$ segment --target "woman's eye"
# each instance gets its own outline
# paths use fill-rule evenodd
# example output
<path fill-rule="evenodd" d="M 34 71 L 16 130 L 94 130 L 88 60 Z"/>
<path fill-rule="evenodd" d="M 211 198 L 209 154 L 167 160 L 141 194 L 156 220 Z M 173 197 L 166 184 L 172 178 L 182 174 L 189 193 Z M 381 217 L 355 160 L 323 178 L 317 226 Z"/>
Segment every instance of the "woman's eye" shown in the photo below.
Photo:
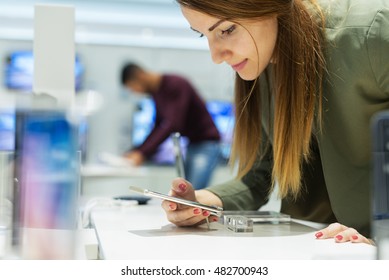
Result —
<path fill-rule="evenodd" d="M 233 25 L 232 26 L 225 30 L 223 30 L 221 31 L 221 35 L 229 35 L 235 30 L 236 26 L 234 25 Z"/>
<path fill-rule="evenodd" d="M 191 29 L 191 30 L 198 34 L 200 38 L 204 37 L 204 34 L 192 28 Z"/>

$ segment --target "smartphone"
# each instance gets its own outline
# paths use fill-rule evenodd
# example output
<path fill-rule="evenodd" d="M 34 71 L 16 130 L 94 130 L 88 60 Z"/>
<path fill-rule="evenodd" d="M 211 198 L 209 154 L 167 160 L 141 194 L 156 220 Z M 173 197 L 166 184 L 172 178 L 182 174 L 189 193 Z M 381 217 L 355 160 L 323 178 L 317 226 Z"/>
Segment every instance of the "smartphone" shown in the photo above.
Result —
<path fill-rule="evenodd" d="M 377 246 L 377 252 L 376 259 L 380 260 L 389 258 L 389 111 L 382 111 L 373 116 L 372 121 L 372 137 L 373 159 L 373 180 L 371 196 L 372 196 L 372 221 L 371 225 L 372 235 Z"/>
<path fill-rule="evenodd" d="M 137 201 L 139 205 L 143 205 L 147 204 L 147 203 L 150 199 L 149 197 L 133 195 L 120 195 L 122 196 L 117 196 L 113 198 L 116 200 L 120 200 L 124 201 L 133 200 Z"/>
<path fill-rule="evenodd" d="M 79 212 L 78 208 L 79 188 L 79 163 L 77 129 L 73 119 L 69 118 L 69 112 L 44 109 L 33 109 L 31 110 L 18 110 L 16 122 L 16 148 L 15 153 L 17 157 L 15 173 L 17 191 L 14 195 L 18 195 L 14 215 L 18 215 L 14 224 L 15 228 L 21 226 L 15 233 L 13 244 L 19 247 L 22 259 L 74 259 L 77 238 L 76 233 Z M 22 232 L 23 228 L 49 229 L 53 231 Z M 52 234 L 59 229 L 62 235 Z"/>
<path fill-rule="evenodd" d="M 79 180 L 77 148 L 77 133 L 76 126 L 68 119 L 67 112 L 47 110 L 17 111 L 17 146 L 18 162 L 17 175 L 20 185 L 22 207 L 21 212 L 24 227 L 38 227 L 60 229 L 75 229 L 77 225 L 78 184 Z"/>
<path fill-rule="evenodd" d="M 220 217 L 222 214 L 223 208 L 217 206 L 213 206 L 207 205 L 192 201 L 180 198 L 167 195 L 157 192 L 133 186 L 128 187 L 132 191 L 142 194 L 146 196 L 153 197 L 165 200 L 171 201 L 176 203 L 185 205 L 202 209 L 209 211 L 211 215 L 214 215 Z"/>
<path fill-rule="evenodd" d="M 382 219 L 389 219 L 389 167 L 388 169 L 389 161 L 389 111 L 383 111 L 376 114 L 372 119 L 372 131 L 373 165 L 373 184 L 372 199 L 373 197 L 372 206 L 373 218 L 377 220 Z"/>

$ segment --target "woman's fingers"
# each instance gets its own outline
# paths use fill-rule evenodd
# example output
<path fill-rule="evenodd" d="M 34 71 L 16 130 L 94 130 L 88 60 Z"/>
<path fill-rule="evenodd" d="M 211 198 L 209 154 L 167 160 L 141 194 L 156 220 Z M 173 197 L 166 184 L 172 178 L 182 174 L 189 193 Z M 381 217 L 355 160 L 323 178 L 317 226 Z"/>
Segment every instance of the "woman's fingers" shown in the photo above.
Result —
<path fill-rule="evenodd" d="M 164 201 L 162 206 L 165 210 L 167 214 L 167 219 L 178 226 L 190 226 L 198 224 L 204 222 L 205 218 L 210 216 L 209 211 L 204 211 L 199 208 L 188 207 L 183 209 L 177 209 L 177 204 Z M 209 220 L 214 222 L 214 219 Z"/>
<path fill-rule="evenodd" d="M 193 226 L 205 223 L 205 219 L 208 217 L 208 222 L 217 222 L 219 217 L 211 215 L 209 211 L 196 207 L 184 205 L 170 201 L 164 200 L 161 205 L 165 212 L 168 220 L 178 226 Z M 169 195 L 182 198 L 188 200 L 193 201 L 197 201 L 196 194 L 190 182 L 187 181 L 182 178 L 177 178 L 173 180 Z"/>
<path fill-rule="evenodd" d="M 327 227 L 316 233 L 315 236 L 320 239 L 334 238 L 336 236 L 341 232 L 347 229 L 347 227 L 341 224 L 337 223 L 332 223 Z"/>
<path fill-rule="evenodd" d="M 172 186 L 170 190 L 169 195 L 180 197 L 189 200 L 195 201 L 196 199 L 195 193 L 193 188 L 190 182 L 187 181 L 182 178 L 175 178 L 172 182 Z"/>
<path fill-rule="evenodd" d="M 361 243 L 373 244 L 371 241 L 362 235 L 356 230 L 354 228 L 348 227 L 338 223 L 334 223 L 316 233 L 315 235 L 317 239 L 323 239 L 334 238 L 335 242 L 340 243 L 346 242 Z"/>
<path fill-rule="evenodd" d="M 346 229 L 337 233 L 334 237 L 336 242 L 341 243 L 350 241 L 354 240 L 354 237 L 360 234 L 353 228 L 346 228 Z"/>

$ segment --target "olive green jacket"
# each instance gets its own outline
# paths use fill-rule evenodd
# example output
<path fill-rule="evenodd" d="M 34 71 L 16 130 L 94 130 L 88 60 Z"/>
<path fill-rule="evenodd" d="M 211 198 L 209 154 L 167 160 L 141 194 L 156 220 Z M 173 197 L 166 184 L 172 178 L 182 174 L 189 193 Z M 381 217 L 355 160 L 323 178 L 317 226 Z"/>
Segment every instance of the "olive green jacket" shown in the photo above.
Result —
<path fill-rule="evenodd" d="M 313 145 L 313 160 L 303 166 L 303 181 L 304 191 L 297 201 L 282 199 L 281 212 L 289 214 L 294 218 L 326 223 L 337 221 L 345 225 L 353 227 L 369 237 L 370 223 L 370 191 L 372 186 L 371 169 L 371 135 L 370 122 L 372 115 L 379 111 L 389 109 L 389 0 L 343 0 L 327 1 L 321 0 L 322 8 L 326 15 L 326 34 L 328 41 L 326 48 L 326 57 L 328 72 L 324 85 L 323 126 Z M 270 185 L 272 161 L 272 153 L 270 149 L 264 158 L 254 165 L 250 172 L 240 180 L 234 180 L 208 189 L 221 198 L 225 209 L 257 209 L 267 203 Z M 264 135 L 268 137 L 272 144 L 272 135 L 267 125 L 269 121 L 267 112 L 270 108 L 263 108 L 263 123 Z M 266 82 L 269 69 L 260 76 L 261 91 L 269 91 L 271 86 Z"/>

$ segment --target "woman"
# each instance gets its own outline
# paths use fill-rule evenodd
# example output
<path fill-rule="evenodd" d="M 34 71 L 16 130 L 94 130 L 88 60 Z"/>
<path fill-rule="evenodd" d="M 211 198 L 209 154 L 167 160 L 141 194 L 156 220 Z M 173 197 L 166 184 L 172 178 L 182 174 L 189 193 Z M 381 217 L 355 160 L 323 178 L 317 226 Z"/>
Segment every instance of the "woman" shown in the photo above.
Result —
<path fill-rule="evenodd" d="M 233 0 L 177 0 L 184 16 L 194 30 L 207 38 L 214 63 L 229 63 L 237 73 L 235 87 L 236 121 L 232 163 L 239 159 L 237 180 L 203 190 L 194 192 L 189 182 L 178 179 L 174 179 L 171 194 L 207 204 L 222 206 L 226 210 L 244 209 L 248 210 L 257 209 L 268 201 L 268 196 L 277 182 L 279 189 L 279 195 L 282 199 L 281 212 L 289 214 L 294 218 L 329 224 L 327 228 L 316 233 L 316 238 L 334 238 L 336 242 L 369 242 L 370 230 L 370 119 L 374 113 L 389 108 L 389 1 L 379 0 L 322 1 L 282 0 L 259 0 L 255 1 Z M 163 201 L 162 205 L 170 221 L 178 225 L 185 226 L 201 223 L 209 213 Z"/>

